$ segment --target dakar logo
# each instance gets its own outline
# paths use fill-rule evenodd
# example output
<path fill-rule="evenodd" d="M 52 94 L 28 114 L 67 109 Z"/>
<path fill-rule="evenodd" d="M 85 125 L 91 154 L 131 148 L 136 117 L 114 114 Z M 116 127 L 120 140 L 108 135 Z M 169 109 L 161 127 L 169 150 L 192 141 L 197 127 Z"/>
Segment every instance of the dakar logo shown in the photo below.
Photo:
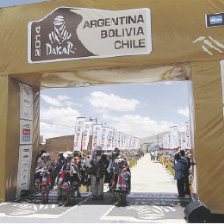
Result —
<path fill-rule="evenodd" d="M 70 41 L 69 41 L 72 35 L 67 31 L 65 21 L 63 16 L 59 15 L 57 16 L 56 16 L 53 22 L 54 26 L 54 30 L 48 35 L 49 37 L 50 43 L 46 43 L 46 55 L 66 55 L 75 54 L 75 49 L 73 43 Z"/>

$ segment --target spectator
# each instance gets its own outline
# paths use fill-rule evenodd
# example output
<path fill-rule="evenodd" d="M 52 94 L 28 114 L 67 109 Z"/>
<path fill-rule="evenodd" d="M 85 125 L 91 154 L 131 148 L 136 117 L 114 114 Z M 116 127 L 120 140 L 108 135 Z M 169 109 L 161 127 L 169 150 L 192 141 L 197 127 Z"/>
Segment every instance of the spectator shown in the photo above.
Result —
<path fill-rule="evenodd" d="M 175 160 L 176 162 L 174 166 L 173 167 L 174 171 L 175 169 L 175 175 L 174 177 L 177 181 L 178 196 L 180 197 L 184 197 L 185 196 L 184 187 L 184 172 L 183 172 L 185 168 L 185 166 L 182 161 L 181 157 L 179 153 L 178 153 L 176 154 L 175 155 Z"/>
<path fill-rule="evenodd" d="M 189 181 L 189 177 L 190 171 L 189 173 L 190 167 L 190 158 L 185 156 L 185 152 L 184 150 L 180 150 L 181 159 L 185 161 L 185 164 L 187 164 L 185 168 L 184 177 L 184 189 L 185 195 L 189 195 L 190 197 L 190 188 Z"/>

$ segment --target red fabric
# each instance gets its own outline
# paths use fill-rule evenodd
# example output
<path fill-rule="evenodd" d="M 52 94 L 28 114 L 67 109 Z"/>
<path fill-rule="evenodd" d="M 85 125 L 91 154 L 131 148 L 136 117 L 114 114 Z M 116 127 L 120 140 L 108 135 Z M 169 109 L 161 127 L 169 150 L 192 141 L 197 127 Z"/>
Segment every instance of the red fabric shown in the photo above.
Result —
<path fill-rule="evenodd" d="M 126 172 L 128 168 L 129 167 L 125 167 L 122 171 L 122 172 Z"/>
<path fill-rule="evenodd" d="M 81 146 L 80 152 L 81 151 L 82 153 L 83 149 L 83 145 L 82 147 L 83 143 L 83 133 L 82 133 Z"/>
<path fill-rule="evenodd" d="M 47 183 L 47 178 L 46 177 L 42 177 L 42 185 L 46 185 Z"/>
<path fill-rule="evenodd" d="M 49 174 L 48 177 L 48 184 L 51 184 L 51 179 Z"/>
<path fill-rule="evenodd" d="M 119 177 L 118 184 L 121 185 L 122 183 L 122 176 L 120 175 Z"/>

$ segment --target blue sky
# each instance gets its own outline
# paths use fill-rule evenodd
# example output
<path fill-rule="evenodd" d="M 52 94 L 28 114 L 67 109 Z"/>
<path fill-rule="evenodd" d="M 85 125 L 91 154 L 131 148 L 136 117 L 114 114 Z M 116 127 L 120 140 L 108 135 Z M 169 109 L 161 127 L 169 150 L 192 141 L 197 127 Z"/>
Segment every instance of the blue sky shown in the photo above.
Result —
<path fill-rule="evenodd" d="M 50 0 L 0 0 L 0 7 L 5 7 L 24 4 L 29 4 L 39 2 L 48 1 Z"/>
<path fill-rule="evenodd" d="M 177 125 L 182 126 L 185 122 L 189 120 L 188 91 L 188 81 L 176 81 L 172 82 L 161 82 L 141 84 L 127 84 L 76 88 L 60 89 L 47 89 L 41 91 L 41 133 L 45 138 L 62 135 L 70 134 L 74 133 L 75 120 L 77 116 L 97 118 L 99 123 L 103 123 L 107 126 L 114 128 L 119 131 L 141 138 L 149 136 L 164 131 L 168 131 L 170 126 Z"/>
<path fill-rule="evenodd" d="M 64 89 L 47 89 L 41 91 L 41 102 L 40 106 L 41 110 L 41 121 L 40 126 L 42 135 L 46 138 L 70 134 L 74 134 L 74 129 L 76 117 L 79 116 L 98 118 L 99 123 L 105 122 L 106 126 L 112 127 L 121 132 L 142 138 L 147 137 L 160 132 L 168 131 L 170 126 L 177 125 L 182 126 L 185 122 L 189 120 L 188 91 L 188 81 L 177 81 L 175 82 L 163 82 L 143 84 L 112 85 L 106 86 L 88 87 Z M 38 0 L 0 0 L 0 7 L 4 7 L 23 4 L 28 4 L 42 1 Z"/>

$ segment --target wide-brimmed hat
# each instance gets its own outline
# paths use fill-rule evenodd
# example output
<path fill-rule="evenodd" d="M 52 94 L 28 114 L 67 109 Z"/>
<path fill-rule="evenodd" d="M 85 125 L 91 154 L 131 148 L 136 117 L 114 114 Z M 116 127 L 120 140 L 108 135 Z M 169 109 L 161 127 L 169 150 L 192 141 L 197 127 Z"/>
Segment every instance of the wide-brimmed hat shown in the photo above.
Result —
<path fill-rule="evenodd" d="M 42 154 L 41 157 L 49 157 L 50 155 L 50 154 L 46 152 Z"/>
<path fill-rule="evenodd" d="M 64 158 L 69 158 L 73 157 L 73 153 L 70 151 L 65 151 L 67 152 L 63 153 Z"/>

